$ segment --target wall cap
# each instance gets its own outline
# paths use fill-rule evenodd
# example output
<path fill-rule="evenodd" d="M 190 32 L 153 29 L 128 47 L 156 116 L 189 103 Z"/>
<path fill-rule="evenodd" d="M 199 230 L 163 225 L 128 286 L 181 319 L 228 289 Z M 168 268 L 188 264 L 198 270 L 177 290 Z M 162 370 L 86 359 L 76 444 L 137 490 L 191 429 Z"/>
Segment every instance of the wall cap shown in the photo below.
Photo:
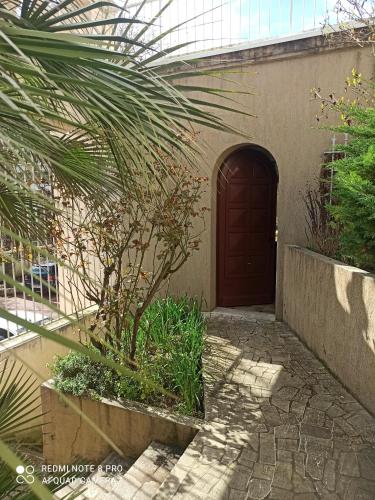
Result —
<path fill-rule="evenodd" d="M 75 320 L 77 320 L 77 316 L 78 314 L 78 319 L 82 319 L 93 314 L 97 309 L 97 305 L 86 308 L 82 311 L 67 316 L 63 318 L 59 318 L 50 322 L 39 326 L 43 326 L 46 330 L 51 331 L 56 331 L 61 330 L 69 326 L 73 325 Z M 18 347 L 24 344 L 40 339 L 41 337 L 37 332 L 26 331 L 14 337 L 4 340 L 0 341 L 0 355 Z"/>
<path fill-rule="evenodd" d="M 110 406 L 153 417 L 157 417 L 181 425 L 187 426 L 196 430 L 200 430 L 205 421 L 195 417 L 182 415 L 160 408 L 130 400 L 125 399 L 121 401 L 111 400 L 104 398 L 97 400 L 75 396 L 68 394 L 64 394 L 64 397 L 75 399 L 82 401 L 86 400 L 91 402 L 94 404 L 103 404 Z M 41 384 L 41 387 L 59 394 L 59 391 L 54 386 L 54 379 L 50 379 Z"/>
<path fill-rule="evenodd" d="M 318 260 L 323 261 L 335 267 L 344 269 L 350 272 L 358 274 L 363 276 L 364 278 L 375 279 L 375 274 L 357 267 L 346 264 L 336 259 L 331 258 L 317 252 L 301 246 L 293 244 L 285 244 L 285 250 L 294 250 L 309 256 Z"/>

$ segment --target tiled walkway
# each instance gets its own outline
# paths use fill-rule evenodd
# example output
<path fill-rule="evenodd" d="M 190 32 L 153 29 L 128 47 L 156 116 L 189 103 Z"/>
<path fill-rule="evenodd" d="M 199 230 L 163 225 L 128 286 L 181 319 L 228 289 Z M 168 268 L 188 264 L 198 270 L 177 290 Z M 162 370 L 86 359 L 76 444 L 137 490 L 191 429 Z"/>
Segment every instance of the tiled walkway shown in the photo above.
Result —
<path fill-rule="evenodd" d="M 364 500 L 375 499 L 375 420 L 341 385 L 283 323 L 272 321 L 270 315 L 226 310 L 212 314 L 209 324 L 208 343 L 205 365 L 206 424 L 185 452 L 158 494 L 156 498 L 233 500 L 266 498 L 291 500 L 295 499 Z"/>

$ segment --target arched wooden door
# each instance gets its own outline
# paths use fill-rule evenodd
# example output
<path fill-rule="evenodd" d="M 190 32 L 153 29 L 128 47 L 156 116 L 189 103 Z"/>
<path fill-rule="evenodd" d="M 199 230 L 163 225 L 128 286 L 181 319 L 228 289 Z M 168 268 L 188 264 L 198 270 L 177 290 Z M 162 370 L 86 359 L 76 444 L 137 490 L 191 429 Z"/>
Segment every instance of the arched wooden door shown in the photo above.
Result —
<path fill-rule="evenodd" d="M 276 246 L 275 242 L 277 177 L 274 165 L 262 152 L 248 148 L 239 150 L 230 155 L 220 170 L 218 178 L 217 254 L 217 306 L 241 306 L 274 303 L 275 288 Z"/>

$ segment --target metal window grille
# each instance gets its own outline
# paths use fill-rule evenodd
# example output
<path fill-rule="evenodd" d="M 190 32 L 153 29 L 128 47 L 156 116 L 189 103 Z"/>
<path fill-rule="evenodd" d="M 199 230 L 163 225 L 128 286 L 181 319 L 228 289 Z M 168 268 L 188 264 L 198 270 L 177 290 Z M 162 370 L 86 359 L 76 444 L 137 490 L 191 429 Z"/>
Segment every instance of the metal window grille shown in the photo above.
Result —
<path fill-rule="evenodd" d="M 57 261 L 61 256 L 54 237 L 41 238 L 26 244 L 16 238 L 11 237 L 3 231 L 0 235 L 0 270 L 2 274 L 0 281 L 0 307 L 20 318 L 39 325 L 48 323 L 64 315 L 78 312 L 77 303 L 80 310 L 84 309 L 92 305 L 84 296 L 77 301 L 72 301 L 72 289 L 71 284 L 74 273 L 70 273 L 67 269 L 59 265 Z M 37 171 L 33 168 L 17 166 L 16 169 L 18 178 L 35 191 L 42 191 L 55 203 L 59 203 L 59 195 L 49 171 L 41 168 Z M 13 338 L 27 331 L 24 327 L 18 324 L 16 320 L 10 321 L 0 317 L 0 341 Z M 18 284 L 11 283 L 12 280 Z M 45 303 L 41 302 L 41 297 Z"/>

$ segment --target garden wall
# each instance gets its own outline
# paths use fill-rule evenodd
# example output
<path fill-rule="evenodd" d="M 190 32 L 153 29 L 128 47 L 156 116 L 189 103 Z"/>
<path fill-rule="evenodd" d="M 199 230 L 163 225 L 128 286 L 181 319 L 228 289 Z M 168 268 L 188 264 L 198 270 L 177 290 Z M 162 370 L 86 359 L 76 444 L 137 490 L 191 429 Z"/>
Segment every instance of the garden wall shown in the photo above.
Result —
<path fill-rule="evenodd" d="M 46 382 L 41 386 L 42 396 L 42 406 L 44 414 L 43 437 L 43 452 L 46 462 L 50 464 L 69 464 L 79 457 L 83 457 L 90 462 L 98 464 L 112 451 L 110 444 L 97 432 L 98 427 L 127 457 L 138 458 L 153 440 L 166 444 L 177 445 L 184 449 L 188 446 L 200 428 L 197 419 L 171 414 L 166 411 L 148 407 L 141 404 L 128 402 L 124 405 L 104 399 L 97 401 L 69 396 L 64 399 L 52 388 L 51 382 Z M 66 401 L 70 401 L 81 410 L 82 415 L 73 409 Z"/>
<path fill-rule="evenodd" d="M 285 249 L 283 290 L 284 296 L 284 320 L 341 381 L 356 398 L 371 412 L 375 413 L 375 276 L 362 270 L 344 264 L 298 246 L 287 245 Z"/>

